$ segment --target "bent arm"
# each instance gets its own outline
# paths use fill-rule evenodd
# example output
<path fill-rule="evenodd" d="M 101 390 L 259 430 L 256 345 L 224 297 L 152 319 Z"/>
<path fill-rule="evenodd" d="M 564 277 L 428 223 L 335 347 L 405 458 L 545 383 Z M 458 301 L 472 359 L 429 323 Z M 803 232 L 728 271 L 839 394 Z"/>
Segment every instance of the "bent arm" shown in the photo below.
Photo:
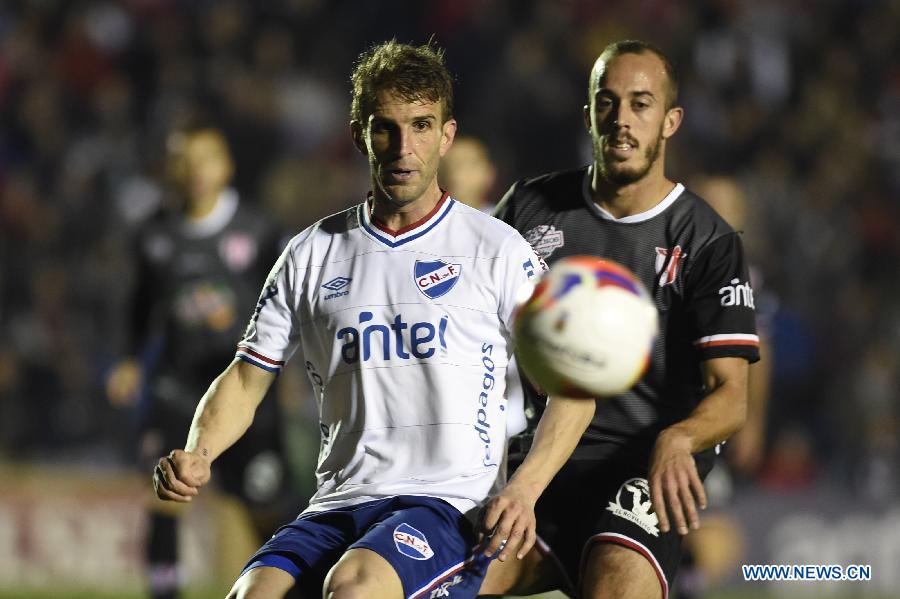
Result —
<path fill-rule="evenodd" d="M 525 459 L 510 479 L 508 486 L 517 486 L 536 500 L 549 484 L 552 479 L 569 458 L 594 415 L 596 402 L 592 400 L 551 397 L 536 429 L 532 445 Z"/>
<path fill-rule="evenodd" d="M 700 402 L 688 418 L 671 426 L 662 432 L 660 436 L 676 434 L 683 439 L 691 453 L 698 453 L 728 439 L 744 425 L 747 417 L 748 389 L 748 364 L 745 358 L 728 357 L 707 360 L 702 363 L 702 368 L 705 385 L 709 392 Z"/>
<path fill-rule="evenodd" d="M 597 403 L 592 400 L 561 398 L 550 398 L 536 430 L 533 444 L 526 457 L 504 489 L 489 501 L 482 513 L 481 532 L 486 535 L 484 551 L 485 555 L 492 555 L 499 551 L 498 560 L 505 561 L 510 553 L 514 553 L 518 559 L 522 559 L 532 547 L 536 539 L 535 504 L 552 479 L 568 459 L 591 420 Z"/>
<path fill-rule="evenodd" d="M 748 364 L 744 358 L 728 357 L 706 360 L 702 367 L 705 384 L 709 392 L 686 419 L 666 428 L 658 435 L 651 459 L 648 479 L 653 506 L 659 520 L 659 528 L 664 533 L 670 531 L 670 515 L 679 534 L 688 534 L 689 530 L 700 528 L 697 508 L 706 509 L 707 499 L 693 455 L 725 440 L 741 428 L 746 420 L 747 406 L 747 380 Z"/>
<path fill-rule="evenodd" d="M 211 462 L 241 437 L 251 425 L 256 410 L 277 375 L 236 358 L 220 376 L 215 379 L 199 403 L 194 415 L 185 447 L 185 451 L 201 455 Z"/>

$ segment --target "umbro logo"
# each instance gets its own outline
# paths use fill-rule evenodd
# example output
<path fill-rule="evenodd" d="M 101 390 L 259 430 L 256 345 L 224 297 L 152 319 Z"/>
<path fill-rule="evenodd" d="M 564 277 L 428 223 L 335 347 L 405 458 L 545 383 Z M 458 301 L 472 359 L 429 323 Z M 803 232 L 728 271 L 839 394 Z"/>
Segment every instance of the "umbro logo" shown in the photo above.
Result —
<path fill-rule="evenodd" d="M 333 279 L 322 285 L 322 287 L 328 289 L 332 291 L 338 291 L 349 285 L 352 280 L 351 278 L 339 276 Z"/>
<path fill-rule="evenodd" d="M 348 295 L 349 291 L 344 289 L 351 283 L 352 279 L 347 277 L 339 276 L 320 286 L 333 292 L 323 297 L 323 300 L 327 300 Z"/>

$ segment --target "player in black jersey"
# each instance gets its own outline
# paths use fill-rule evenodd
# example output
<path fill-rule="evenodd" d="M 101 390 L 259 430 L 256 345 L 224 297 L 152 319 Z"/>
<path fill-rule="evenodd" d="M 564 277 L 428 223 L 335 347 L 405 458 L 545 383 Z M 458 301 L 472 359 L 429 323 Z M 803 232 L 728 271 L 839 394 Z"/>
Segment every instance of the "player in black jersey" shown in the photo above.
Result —
<path fill-rule="evenodd" d="M 592 69 L 584 118 L 592 138 L 594 160 L 591 166 L 517 182 L 503 198 L 495 215 L 517 228 L 550 264 L 568 255 L 591 254 L 613 259 L 632 269 L 650 292 L 659 310 L 660 330 L 648 372 L 631 391 L 617 397 L 597 399 L 594 418 L 572 456 L 537 502 L 538 531 L 561 561 L 572 584 L 570 591 L 585 597 L 667 597 L 678 563 L 682 537 L 699 526 L 698 512 L 706 503 L 702 480 L 711 467 L 713 449 L 742 427 L 746 412 L 748 363 L 759 360 L 753 297 L 740 238 L 702 199 L 664 176 L 666 142 L 679 128 L 684 111 L 677 104 L 677 81 L 672 64 L 658 49 L 637 40 L 613 43 L 603 51 Z M 539 552 L 532 552 L 525 560 L 497 563 L 481 592 L 491 594 L 537 592 L 541 587 L 523 583 L 539 572 Z"/>
<path fill-rule="evenodd" d="M 229 361 L 243 332 L 246 314 L 252 312 L 258 298 L 258 290 L 279 253 L 280 234 L 269 221 L 240 201 L 237 192 L 228 186 L 234 168 L 224 136 L 216 129 L 202 127 L 174 133 L 169 140 L 169 166 L 175 190 L 174 206 L 155 215 L 139 231 L 136 244 L 137 264 L 131 323 L 131 356 L 115 366 L 107 382 L 110 400 L 118 404 L 132 403 L 141 395 L 136 407 L 140 423 L 138 457 L 141 469 L 156 461 L 163 448 L 183 446 L 197 403 L 223 364 Z M 286 476 L 279 439 L 277 401 L 264 402 L 249 433 L 223 458 L 217 478 L 224 490 L 241 498 L 250 509 L 258 534 L 268 536 L 283 517 L 278 507 L 284 498 Z M 165 508 L 171 504 L 156 504 L 148 524 L 147 551 L 149 586 L 154 598 L 175 597 L 183 579 L 176 565 L 176 510 Z"/>

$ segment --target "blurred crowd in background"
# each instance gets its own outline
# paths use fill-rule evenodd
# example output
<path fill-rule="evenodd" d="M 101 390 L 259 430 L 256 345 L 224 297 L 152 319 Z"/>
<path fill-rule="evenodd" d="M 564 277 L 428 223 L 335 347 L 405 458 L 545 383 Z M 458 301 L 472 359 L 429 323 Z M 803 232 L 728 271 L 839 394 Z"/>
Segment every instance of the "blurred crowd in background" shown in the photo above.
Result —
<path fill-rule="evenodd" d="M 360 52 L 385 38 L 424 44 L 433 34 L 457 79 L 456 113 L 462 134 L 482 140 L 494 164 L 494 200 L 517 178 L 590 162 L 590 142 L 582 121 L 589 70 L 600 50 L 612 40 L 634 37 L 653 42 L 671 54 L 680 70 L 685 122 L 668 153 L 670 178 L 688 183 L 710 175 L 728 178 L 745 196 L 745 244 L 758 273 L 757 302 L 772 349 L 772 382 L 764 462 L 751 483 L 781 489 L 804 488 L 823 480 L 849 481 L 853 490 L 878 501 L 900 494 L 900 39 L 900 2 L 887 0 L 709 0 L 684 3 L 667 0 L 433 0 L 426 2 L 326 0 L 204 1 L 147 0 L 41 1 L 4 2 L 0 10 L 0 459 L 117 467 L 131 464 L 134 408 L 111 406 L 103 391 L 108 370 L 122 354 L 132 268 L 131 241 L 138 226 L 169 199 L 162 176 L 166 137 L 172 129 L 202 117 L 225 131 L 236 160 L 235 186 L 247 200 L 279 221 L 288 235 L 363 198 L 369 184 L 365 160 L 354 150 L 349 137 L 349 69 Z M 314 422 L 296 434 L 318 434 Z"/>

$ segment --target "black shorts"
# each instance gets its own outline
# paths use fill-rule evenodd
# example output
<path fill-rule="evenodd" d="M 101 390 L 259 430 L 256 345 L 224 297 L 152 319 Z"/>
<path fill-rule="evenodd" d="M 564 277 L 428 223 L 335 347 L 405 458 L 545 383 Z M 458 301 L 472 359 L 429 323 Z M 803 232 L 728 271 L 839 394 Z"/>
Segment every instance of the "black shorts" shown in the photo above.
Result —
<path fill-rule="evenodd" d="M 614 543 L 637 551 L 651 563 L 659 578 L 665 598 L 672 585 L 680 561 L 682 538 L 673 528 L 669 533 L 661 533 L 658 528 L 657 518 L 651 507 L 647 479 L 648 469 L 647 460 L 570 460 L 559 472 L 538 501 L 536 511 L 539 534 L 562 564 L 569 578 L 576 586 L 580 584 L 584 560 L 593 544 L 600 542 Z M 711 460 L 697 459 L 700 478 L 704 478 L 711 468 Z"/>

